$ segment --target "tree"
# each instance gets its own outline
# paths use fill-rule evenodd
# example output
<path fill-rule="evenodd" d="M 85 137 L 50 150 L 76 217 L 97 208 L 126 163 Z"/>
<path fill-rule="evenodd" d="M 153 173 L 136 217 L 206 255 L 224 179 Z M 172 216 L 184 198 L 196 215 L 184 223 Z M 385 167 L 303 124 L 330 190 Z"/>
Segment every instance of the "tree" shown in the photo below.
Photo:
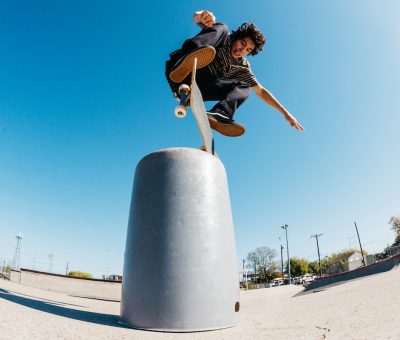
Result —
<path fill-rule="evenodd" d="M 396 232 L 396 236 L 395 241 L 393 245 L 394 246 L 400 245 L 400 216 L 392 216 L 389 221 L 388 223 L 392 226 L 392 229 Z"/>
<path fill-rule="evenodd" d="M 320 272 L 319 267 L 319 263 L 317 260 L 309 263 L 309 271 L 307 272 L 317 275 L 319 275 Z M 330 259 L 329 257 L 325 257 L 321 259 L 321 265 L 322 273 L 326 273 L 328 268 L 330 264 Z"/>
<path fill-rule="evenodd" d="M 274 274 L 277 269 L 276 261 L 274 260 L 276 256 L 276 251 L 271 249 L 267 247 L 260 247 L 247 254 L 247 260 L 252 267 L 256 266 L 255 270 L 257 270 L 259 278 L 261 282 L 266 282 L 274 278 Z"/>
<path fill-rule="evenodd" d="M 92 278 L 92 275 L 88 273 L 79 271 L 70 271 L 68 274 L 68 276 L 74 277 L 85 278 Z"/>
<path fill-rule="evenodd" d="M 293 277 L 303 275 L 307 273 L 308 273 L 309 268 L 309 264 L 307 260 L 295 257 L 291 257 L 290 260 L 290 268 L 291 276 Z"/>
<path fill-rule="evenodd" d="M 309 262 L 308 267 L 308 272 L 311 273 L 315 274 L 319 273 L 319 262 L 317 261 L 311 261 L 313 262 Z"/>

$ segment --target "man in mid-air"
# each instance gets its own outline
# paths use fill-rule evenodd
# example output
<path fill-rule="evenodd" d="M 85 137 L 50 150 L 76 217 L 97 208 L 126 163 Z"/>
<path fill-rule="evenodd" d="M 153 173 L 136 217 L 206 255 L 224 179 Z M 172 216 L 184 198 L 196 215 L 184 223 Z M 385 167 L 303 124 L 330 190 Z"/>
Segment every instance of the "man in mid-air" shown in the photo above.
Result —
<path fill-rule="evenodd" d="M 248 22 L 241 25 L 237 30 L 230 33 L 227 26 L 221 23 L 216 23 L 216 17 L 210 12 L 205 10 L 196 12 L 193 17 L 195 23 L 202 28 L 201 32 L 194 37 L 185 41 L 180 49 L 170 54 L 170 59 L 166 64 L 166 76 L 174 95 L 179 98 L 178 89 L 181 83 L 190 83 L 190 75 L 194 58 L 198 59 L 198 70 L 196 80 L 205 101 L 219 101 L 207 112 L 211 127 L 224 134 L 230 126 L 237 125 L 233 119 L 235 112 L 244 101 L 249 97 L 251 89 L 266 103 L 281 112 L 290 125 L 299 131 L 305 130 L 300 123 L 287 111 L 271 93 L 260 84 L 252 72 L 248 61 L 245 57 L 249 55 L 255 55 L 262 50 L 266 40 L 261 31 L 252 23 Z"/>

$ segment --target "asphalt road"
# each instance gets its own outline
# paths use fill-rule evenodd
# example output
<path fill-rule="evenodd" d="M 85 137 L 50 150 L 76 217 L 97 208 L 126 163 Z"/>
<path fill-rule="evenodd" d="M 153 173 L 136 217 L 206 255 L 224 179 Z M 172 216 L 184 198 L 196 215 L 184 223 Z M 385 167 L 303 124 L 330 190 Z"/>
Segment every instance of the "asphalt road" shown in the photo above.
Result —
<path fill-rule="evenodd" d="M 193 333 L 165 333 L 136 330 L 122 327 L 118 323 L 119 303 L 74 297 L 63 294 L 28 287 L 0 279 L 0 339 L 113 339 L 276 339 L 400 339 L 400 269 L 395 269 L 390 271 L 354 280 L 341 285 L 322 289 L 316 293 L 293 297 L 303 289 L 298 286 L 285 286 L 241 292 L 241 321 L 238 326 L 222 330 Z"/>

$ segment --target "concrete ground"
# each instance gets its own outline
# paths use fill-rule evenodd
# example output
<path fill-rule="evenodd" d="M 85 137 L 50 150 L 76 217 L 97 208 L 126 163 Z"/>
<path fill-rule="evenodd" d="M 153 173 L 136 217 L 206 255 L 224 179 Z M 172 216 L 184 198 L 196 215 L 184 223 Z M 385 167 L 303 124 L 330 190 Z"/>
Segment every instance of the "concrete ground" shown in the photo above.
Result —
<path fill-rule="evenodd" d="M 340 285 L 323 289 L 316 293 L 293 297 L 303 289 L 298 286 L 285 286 L 241 292 L 241 324 L 232 328 L 208 332 L 188 333 L 162 333 L 136 330 L 122 327 L 118 324 L 119 303 L 74 297 L 63 294 L 27 287 L 0 279 L 0 339 L 170 339 L 352 339 L 400 339 L 400 269 L 390 271 L 362 278 Z"/>

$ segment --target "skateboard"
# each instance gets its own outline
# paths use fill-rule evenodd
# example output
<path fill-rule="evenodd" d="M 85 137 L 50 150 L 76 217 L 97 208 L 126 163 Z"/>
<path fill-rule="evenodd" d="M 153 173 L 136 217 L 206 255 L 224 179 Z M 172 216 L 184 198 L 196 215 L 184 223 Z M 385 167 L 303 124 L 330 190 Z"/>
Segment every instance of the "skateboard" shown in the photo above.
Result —
<path fill-rule="evenodd" d="M 192 77 L 191 83 L 195 84 L 196 90 L 195 98 L 200 94 L 200 100 L 203 104 L 202 107 L 204 108 L 203 98 L 201 97 L 201 93 L 193 77 L 193 75 L 196 76 L 196 70 L 208 64 L 215 56 L 215 51 L 213 47 L 208 46 L 195 51 L 185 59 L 181 66 L 171 73 L 170 76 L 171 80 L 179 82 L 178 80 L 183 80 L 188 74 L 192 73 Z M 208 116 L 209 125 L 214 130 L 225 136 L 236 137 L 243 135 L 247 129 L 242 125 L 234 122 L 230 123 L 224 123 L 219 121 L 212 116 Z M 186 117 L 186 107 L 193 92 L 189 85 L 182 84 L 178 90 L 181 99 L 180 101 L 180 105 L 175 108 L 175 115 L 180 118 Z M 196 63 L 196 68 L 192 68 L 195 61 Z M 200 65 L 198 62 L 200 59 Z"/>
<path fill-rule="evenodd" d="M 194 115 L 201 134 L 205 151 L 211 154 L 215 155 L 215 145 L 214 140 L 211 129 L 201 92 L 196 82 L 197 58 L 194 58 L 193 62 L 193 66 L 191 76 L 191 85 L 181 84 L 178 91 L 180 95 L 180 103 L 175 109 L 175 115 L 179 118 L 184 118 L 187 111 L 186 109 L 189 104 Z"/>

